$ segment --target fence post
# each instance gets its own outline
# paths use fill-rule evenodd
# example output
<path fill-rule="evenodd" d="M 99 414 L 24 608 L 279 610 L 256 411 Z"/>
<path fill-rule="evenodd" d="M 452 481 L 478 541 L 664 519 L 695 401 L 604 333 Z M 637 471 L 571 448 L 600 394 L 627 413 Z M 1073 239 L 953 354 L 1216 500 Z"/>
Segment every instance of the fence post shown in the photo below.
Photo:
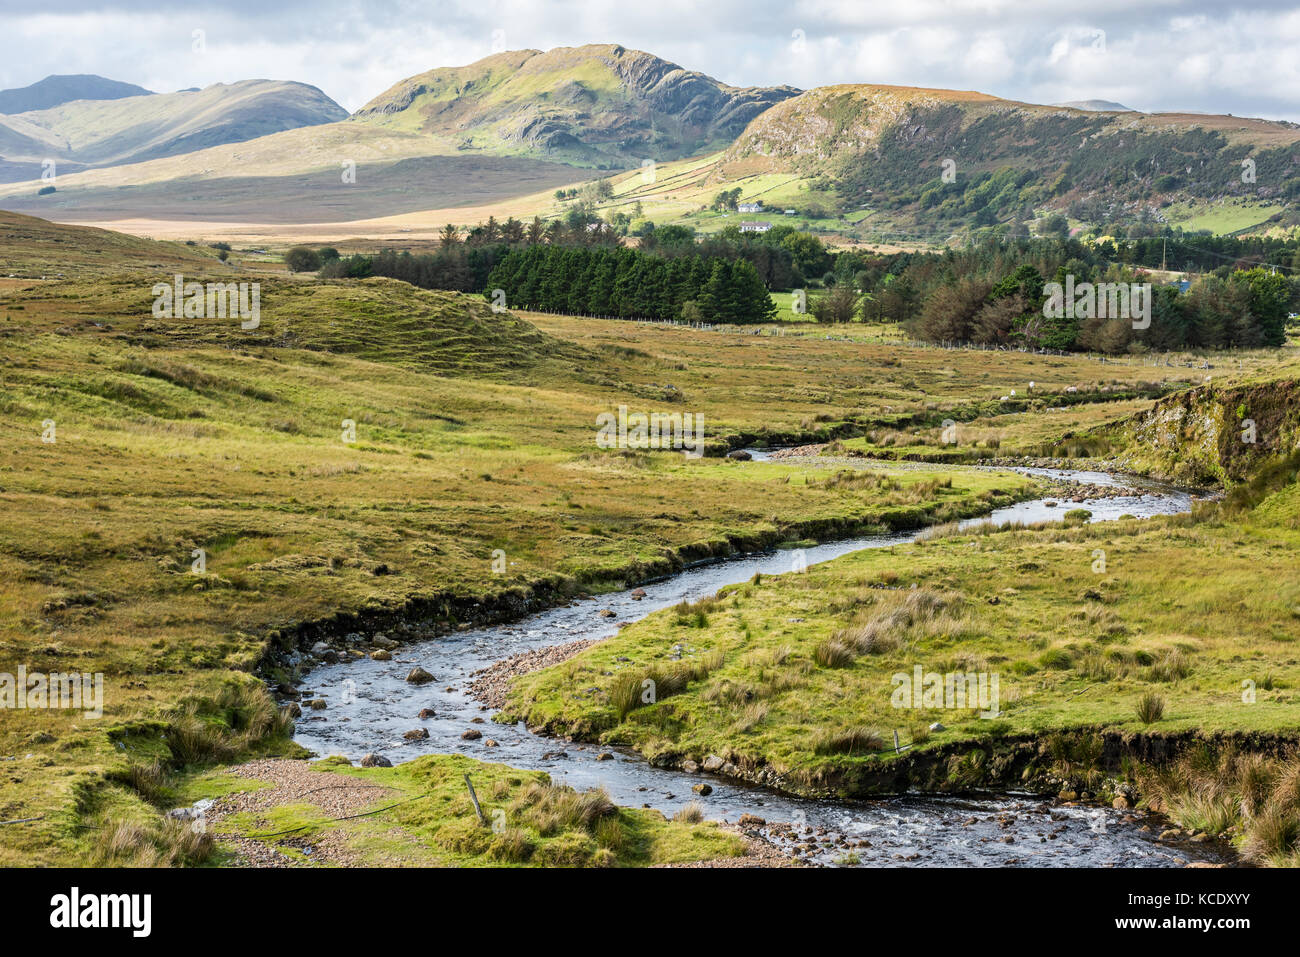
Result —
<path fill-rule="evenodd" d="M 483 826 L 487 826 L 488 823 L 483 813 L 468 773 L 463 775 L 473 805 L 480 822 Z"/>

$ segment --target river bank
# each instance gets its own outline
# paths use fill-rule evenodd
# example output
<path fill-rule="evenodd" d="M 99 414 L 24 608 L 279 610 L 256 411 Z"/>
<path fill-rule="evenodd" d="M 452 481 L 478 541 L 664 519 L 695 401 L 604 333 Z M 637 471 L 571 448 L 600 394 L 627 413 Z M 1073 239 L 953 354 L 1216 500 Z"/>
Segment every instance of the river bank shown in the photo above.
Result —
<path fill-rule="evenodd" d="M 649 763 L 615 744 L 617 740 L 580 732 L 544 723 L 483 725 L 491 707 L 473 696 L 474 681 L 482 695 L 484 669 L 494 669 L 493 693 L 499 694 L 504 679 L 526 675 L 530 663 L 552 664 L 547 674 L 561 674 L 618 634 L 620 641 L 643 624 L 620 628 L 629 618 L 709 596 L 721 585 L 792 571 L 792 554 L 780 553 L 697 567 L 656 585 L 610 595 L 546 612 L 517 625 L 455 634 L 418 646 L 403 647 L 387 662 L 370 659 L 326 668 L 314 683 L 325 689 L 350 679 L 355 700 L 349 703 L 332 695 L 323 714 L 311 714 L 300 725 L 297 740 L 321 754 L 380 750 L 397 762 L 431 749 L 480 754 L 490 739 L 493 758 L 524 767 L 537 767 L 576 787 L 603 787 L 620 803 L 638 802 L 674 814 L 690 801 L 703 799 L 708 815 L 735 821 L 746 815 L 798 826 L 801 814 L 839 836 L 812 856 L 824 864 L 854 853 L 861 861 L 919 863 L 959 859 L 970 864 L 1004 859 L 1001 854 L 989 856 L 987 847 L 1007 836 L 997 818 L 1006 816 L 1006 800 L 1024 800 L 1037 808 L 1039 798 L 940 799 L 983 810 L 976 820 L 996 829 L 997 838 L 979 828 L 961 848 L 915 847 L 874 840 L 870 849 L 844 845 L 858 829 L 879 830 L 881 818 L 913 815 L 912 798 L 898 798 L 871 805 L 793 797 L 788 782 L 764 781 L 777 790 L 756 790 L 744 775 L 727 776 L 724 759 L 708 772 L 702 768 L 710 753 L 673 762 L 651 753 Z M 1134 864 L 1153 854 L 1165 863 L 1183 864 L 1202 851 L 1221 861 L 1220 852 L 1195 843 L 1191 852 L 1151 844 L 1171 829 L 1141 821 L 1125 808 L 1085 807 L 1075 799 L 1066 824 L 1091 832 L 1098 812 L 1113 842 L 1119 832 L 1131 836 L 1132 843 L 1119 842 L 1118 857 Z M 810 570 L 831 557 L 866 550 L 887 550 L 902 543 L 898 535 L 809 548 L 803 558 Z M 595 671 L 569 672 L 563 683 L 573 692 L 592 676 L 592 688 L 620 664 L 612 660 Z M 399 677 L 414 667 L 425 668 L 435 679 L 414 691 Z M 679 641 L 659 652 L 668 660 L 694 658 L 699 649 Z M 1135 503 L 1122 497 L 1092 504 L 1116 518 Z M 1040 501 L 1028 514 L 1022 505 L 1002 510 L 1018 516 L 1058 514 Z M 948 806 L 928 804 L 921 816 L 949 814 Z M 404 734 L 418 726 L 430 735 L 412 744 Z M 1060 847 L 1090 859 L 1096 851 L 1061 843 Z M 561 738 L 537 737 L 528 727 L 555 731 Z M 549 658 L 551 648 L 562 648 L 563 664 Z M 1036 832 L 1021 836 L 1034 842 L 1051 840 Z M 1187 498 L 1178 498 L 1177 511 L 1187 508 Z M 465 735 L 477 723 L 482 730 L 476 735 Z"/>

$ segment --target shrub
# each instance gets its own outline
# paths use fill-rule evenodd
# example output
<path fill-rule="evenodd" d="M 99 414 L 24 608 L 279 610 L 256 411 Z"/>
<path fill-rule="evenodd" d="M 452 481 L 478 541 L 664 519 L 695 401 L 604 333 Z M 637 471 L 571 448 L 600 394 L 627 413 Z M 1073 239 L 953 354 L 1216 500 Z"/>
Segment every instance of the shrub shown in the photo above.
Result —
<path fill-rule="evenodd" d="M 296 246 L 286 252 L 284 259 L 289 270 L 295 273 L 320 270 L 322 263 L 321 255 L 316 251 L 304 246 Z"/>

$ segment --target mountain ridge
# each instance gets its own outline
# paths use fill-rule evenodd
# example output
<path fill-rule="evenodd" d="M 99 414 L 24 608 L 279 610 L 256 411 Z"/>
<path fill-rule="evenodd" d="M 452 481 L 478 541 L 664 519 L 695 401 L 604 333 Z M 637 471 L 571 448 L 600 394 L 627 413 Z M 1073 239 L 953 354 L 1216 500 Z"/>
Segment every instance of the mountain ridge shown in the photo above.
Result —
<path fill-rule="evenodd" d="M 0 116 L 0 147 L 6 161 L 19 167 L 5 179 L 14 180 L 51 159 L 69 171 L 142 162 L 153 159 L 256 138 L 287 129 L 317 125 L 346 118 L 346 111 L 316 87 L 294 82 L 253 79 L 227 84 L 214 84 L 199 91 L 125 97 L 108 100 L 75 100 L 44 110 Z"/>
<path fill-rule="evenodd" d="M 489 184 L 474 169 L 492 157 L 547 165 L 523 176 L 512 196 L 534 195 L 528 209 L 499 208 L 532 217 L 538 191 L 589 178 L 597 172 L 690 160 L 690 172 L 669 187 L 646 176 L 620 201 L 649 219 L 721 228 L 727 212 L 714 197 L 740 186 L 744 198 L 761 199 L 809 228 L 860 238 L 890 233 L 923 239 L 955 237 L 990 228 L 1025 236 L 1049 223 L 1054 230 L 1099 226 L 1119 231 L 1171 222 L 1206 223 L 1218 230 L 1300 225 L 1300 124 L 1229 116 L 1095 109 L 1109 103 L 1032 104 L 974 91 L 877 84 L 836 84 L 803 91 L 790 87 L 734 87 L 661 58 L 615 44 L 500 52 L 466 65 L 435 68 L 397 82 L 347 118 L 297 127 L 176 156 L 165 152 L 202 144 L 184 137 L 126 157 L 116 171 L 97 169 L 60 179 L 58 197 L 17 199 L 18 209 L 89 211 L 97 222 L 120 218 L 134 201 L 158 216 L 183 195 L 208 196 L 207 218 L 247 222 L 254 193 L 278 207 L 269 222 L 334 222 L 403 215 L 481 202 L 501 203 L 513 169 L 497 164 Z M 0 118 L 0 154 L 38 151 L 48 134 L 35 114 Z M 346 194 L 337 194 L 340 163 L 363 170 Z M 105 159 L 77 143 L 78 158 Z M 309 210 L 300 205 L 307 194 L 320 198 Z M 544 214 L 564 212 L 563 198 Z M 187 217 L 203 208 L 187 200 Z M 67 114 L 90 109 L 70 104 Z"/>
<path fill-rule="evenodd" d="M 501 52 L 463 66 L 437 68 L 402 80 L 352 114 L 354 120 L 392 125 L 445 139 L 458 149 L 531 150 L 564 155 L 580 162 L 673 159 L 726 144 L 767 107 L 800 92 L 792 87 L 734 87 L 648 53 L 613 44 L 592 44 L 587 46 Z"/>
<path fill-rule="evenodd" d="M 817 88 L 781 102 L 758 116 L 723 154 L 712 177 L 716 183 L 758 173 L 795 175 L 814 183 L 839 210 L 888 210 L 903 221 L 939 223 L 943 228 L 1025 224 L 1045 210 L 1058 210 L 1084 221 L 1103 220 L 1118 207 L 1159 218 L 1161 209 L 1174 201 L 1232 199 L 1285 205 L 1293 222 L 1292 202 L 1300 198 L 1300 126 L 1290 122 L 1180 113 L 1105 112 L 1008 100 L 977 92 L 867 84 L 844 84 Z M 1098 195 L 1106 195 L 1106 209 L 1100 209 Z"/>
<path fill-rule="evenodd" d="M 14 114 L 51 108 L 69 102 L 80 100 L 102 101 L 142 95 L 153 95 L 151 91 L 137 85 L 114 80 L 93 74 L 52 74 L 26 87 L 0 90 L 0 114 Z"/>

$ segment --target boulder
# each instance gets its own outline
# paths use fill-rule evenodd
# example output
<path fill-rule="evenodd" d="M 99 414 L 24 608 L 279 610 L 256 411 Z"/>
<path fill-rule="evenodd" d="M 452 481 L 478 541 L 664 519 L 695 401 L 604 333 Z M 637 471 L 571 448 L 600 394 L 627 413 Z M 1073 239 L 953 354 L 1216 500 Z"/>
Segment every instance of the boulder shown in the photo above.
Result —
<path fill-rule="evenodd" d="M 380 754 L 371 752 L 363 756 L 360 762 L 360 766 L 365 768 L 376 767 L 392 767 L 391 761 Z"/>
<path fill-rule="evenodd" d="M 461 736 L 462 740 L 479 740 L 482 736 L 482 732 L 475 728 L 471 728 L 463 732 Z"/>
<path fill-rule="evenodd" d="M 738 461 L 748 461 L 752 460 L 752 456 L 750 452 L 743 450 L 735 450 L 728 453 L 726 458 Z"/>
<path fill-rule="evenodd" d="M 392 659 L 392 656 L 390 652 L 381 648 L 370 653 L 370 658 L 378 661 L 388 661 Z"/>
<path fill-rule="evenodd" d="M 434 680 L 432 675 L 422 668 L 417 666 L 411 669 L 405 679 L 409 683 L 420 685 L 427 683 Z"/>
<path fill-rule="evenodd" d="M 410 730 L 404 733 L 403 738 L 409 741 L 420 740 L 424 740 L 429 738 L 429 732 L 423 728 L 419 728 Z"/>
<path fill-rule="evenodd" d="M 704 761 L 702 766 L 704 771 L 712 773 L 721 770 L 725 763 L 723 759 L 716 755 L 709 755 Z"/>

